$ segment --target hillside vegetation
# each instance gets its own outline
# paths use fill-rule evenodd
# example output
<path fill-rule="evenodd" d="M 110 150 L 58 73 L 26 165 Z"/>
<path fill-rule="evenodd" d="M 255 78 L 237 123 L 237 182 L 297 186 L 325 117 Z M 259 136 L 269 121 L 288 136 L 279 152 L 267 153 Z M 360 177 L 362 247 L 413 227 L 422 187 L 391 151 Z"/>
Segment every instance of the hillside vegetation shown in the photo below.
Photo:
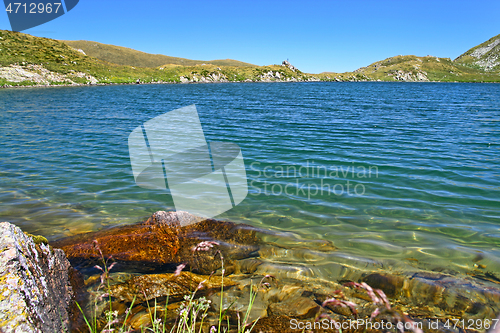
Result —
<path fill-rule="evenodd" d="M 0 86 L 51 85 L 132 83 L 182 83 L 211 82 L 292 82 L 315 81 L 417 81 L 472 82 L 500 82 L 500 73 L 497 65 L 485 68 L 476 62 L 488 59 L 488 64 L 495 64 L 498 45 L 498 36 L 468 51 L 454 62 L 448 58 L 406 56 L 392 57 L 361 68 L 353 72 L 310 74 L 304 73 L 285 61 L 280 65 L 257 66 L 232 60 L 219 60 L 199 63 L 199 61 L 158 55 L 152 55 L 125 48 L 91 42 L 84 42 L 100 46 L 94 50 L 107 50 L 114 55 L 110 58 L 98 52 L 93 56 L 85 51 L 78 50 L 82 44 L 69 45 L 65 42 L 46 38 L 36 37 L 22 33 L 0 30 Z M 142 66 L 123 65 L 136 62 Z M 481 53 L 481 59 L 474 57 Z"/>
<path fill-rule="evenodd" d="M 137 67 L 116 64 L 84 54 L 63 42 L 51 39 L 36 37 L 23 33 L 0 30 L 0 86 L 72 84 L 146 83 L 161 82 L 181 83 L 186 82 L 222 82 L 245 81 L 302 81 L 312 79 L 309 75 L 288 67 L 279 65 L 263 66 L 228 66 L 209 64 L 195 64 L 188 66 L 181 66 L 168 63 L 157 67 Z"/>
<path fill-rule="evenodd" d="M 500 34 L 494 37 L 493 37 L 487 41 L 472 48 L 458 57 L 455 62 L 464 64 L 470 66 L 474 68 L 479 68 L 488 71 L 500 72 Z"/>
<path fill-rule="evenodd" d="M 365 79 L 387 81 L 429 81 L 452 82 L 500 82 L 500 76 L 496 73 L 486 72 L 478 68 L 455 62 L 448 58 L 440 58 L 432 56 L 420 57 L 410 55 L 406 56 L 397 56 L 386 59 L 361 68 L 351 74 L 359 79 Z"/>
<path fill-rule="evenodd" d="M 168 64 L 172 64 L 186 66 L 193 66 L 205 63 L 220 66 L 246 67 L 255 65 L 231 59 L 206 61 L 202 60 L 193 60 L 182 58 L 174 57 L 158 54 L 151 54 L 124 47 L 82 40 L 76 41 L 63 41 L 61 41 L 73 48 L 83 50 L 87 55 L 116 64 L 140 67 L 156 67 Z"/>

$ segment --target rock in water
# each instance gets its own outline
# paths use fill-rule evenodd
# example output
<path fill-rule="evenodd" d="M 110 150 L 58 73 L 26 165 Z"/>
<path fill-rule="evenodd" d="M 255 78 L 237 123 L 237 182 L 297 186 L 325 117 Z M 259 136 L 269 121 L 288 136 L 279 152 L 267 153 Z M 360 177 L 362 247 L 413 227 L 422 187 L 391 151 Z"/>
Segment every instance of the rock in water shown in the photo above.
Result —
<path fill-rule="evenodd" d="M 222 284 L 222 277 L 213 275 L 211 276 L 203 276 L 188 272 L 182 272 L 177 276 L 174 274 L 148 274 L 135 277 L 125 282 L 114 285 L 110 287 L 109 294 L 117 300 L 131 302 L 136 296 L 136 300 L 141 302 L 160 297 L 169 297 L 169 302 L 181 301 L 185 295 L 191 295 L 196 291 L 198 295 L 202 294 L 208 290 L 216 290 L 220 291 Z M 237 284 L 229 278 L 225 276 L 223 285 L 225 290 Z"/>
<path fill-rule="evenodd" d="M 100 231 L 83 234 L 67 238 L 51 243 L 54 247 L 63 249 L 71 263 L 80 269 L 93 266 L 97 264 L 102 264 L 102 256 L 106 259 L 112 257 L 122 268 L 139 272 L 162 271 L 174 270 L 179 263 L 186 263 L 193 271 L 205 274 L 209 274 L 221 266 L 220 257 L 216 254 L 219 250 L 223 255 L 226 265 L 230 264 L 231 260 L 245 258 L 258 250 L 255 230 L 246 225 L 210 219 L 205 220 L 185 212 L 166 212 L 160 211 L 152 215 L 147 221 L 133 225 L 116 227 Z M 193 252 L 194 246 L 203 241 L 216 241 L 218 245 L 206 251 Z"/>
<path fill-rule="evenodd" d="M 68 332 L 69 322 L 69 310 L 73 293 L 68 276 L 69 263 L 62 250 L 52 249 L 48 245 L 43 243 L 35 244 L 32 238 L 26 235 L 17 227 L 7 222 L 1 222 L 0 227 L 0 332 L 6 333 L 15 332 Z"/>

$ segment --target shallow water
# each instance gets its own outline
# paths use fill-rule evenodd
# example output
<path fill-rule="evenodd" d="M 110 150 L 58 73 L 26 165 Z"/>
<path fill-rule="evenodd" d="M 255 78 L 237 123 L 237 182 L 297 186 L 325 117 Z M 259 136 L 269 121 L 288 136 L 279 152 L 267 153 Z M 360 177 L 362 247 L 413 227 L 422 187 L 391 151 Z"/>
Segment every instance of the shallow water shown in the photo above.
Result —
<path fill-rule="evenodd" d="M 236 84 L 159 85 L 6 89 L 0 91 L 0 220 L 13 222 L 28 232 L 45 235 L 50 239 L 142 220 L 155 211 L 173 209 L 173 203 L 168 193 L 140 188 L 134 183 L 128 155 L 127 138 L 132 130 L 153 117 L 190 104 L 196 104 L 207 141 L 232 141 L 241 147 L 247 169 L 250 193 L 241 204 L 218 217 L 273 230 L 287 237 L 269 236 L 269 241 L 295 250 L 269 253 L 269 260 L 278 265 L 300 267 L 298 274 L 330 278 L 341 275 L 338 266 L 403 271 L 419 268 L 450 272 L 454 274 L 487 271 L 500 276 L 500 86 L 495 84 L 413 83 L 240 83 Z M 338 249 L 334 251 L 322 241 L 331 241 Z"/>

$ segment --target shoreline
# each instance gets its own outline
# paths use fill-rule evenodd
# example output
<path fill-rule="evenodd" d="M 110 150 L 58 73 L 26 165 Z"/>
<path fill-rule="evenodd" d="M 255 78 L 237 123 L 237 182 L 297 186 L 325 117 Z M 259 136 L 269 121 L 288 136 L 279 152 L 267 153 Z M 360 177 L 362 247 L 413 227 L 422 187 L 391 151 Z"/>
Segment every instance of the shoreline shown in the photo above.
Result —
<path fill-rule="evenodd" d="M 139 86 L 146 85 L 181 84 L 179 85 L 200 84 L 220 84 L 229 83 L 233 84 L 244 83 L 420 83 L 424 84 L 429 83 L 450 83 L 467 84 L 471 83 L 476 84 L 500 84 L 500 82 L 488 82 L 466 81 L 392 81 L 370 80 L 348 80 L 344 81 L 326 80 L 312 80 L 310 81 L 227 81 L 205 82 L 144 82 L 138 83 L 134 82 L 126 83 L 106 83 L 84 84 L 66 84 L 44 85 L 4 85 L 0 86 L 0 89 L 33 88 L 37 88 L 80 87 L 110 86 L 127 85 L 135 85 Z"/>
<path fill-rule="evenodd" d="M 43 262 L 36 262 L 38 248 L 45 249 L 47 257 L 57 256 L 64 268 L 59 270 L 65 275 L 60 279 L 69 290 L 57 296 L 70 306 L 51 305 L 66 310 L 65 323 L 72 319 L 76 323 L 81 316 L 79 312 L 70 312 L 74 301 L 105 305 L 109 300 L 101 295 L 112 295 L 114 307 L 119 304 L 117 316 L 123 320 L 127 307 L 132 314 L 130 325 L 143 322 L 138 319 L 148 315 L 140 304 L 152 300 L 159 300 L 161 307 L 181 303 L 185 296 L 193 295 L 190 286 L 197 285 L 213 305 L 206 321 L 212 325 L 217 320 L 218 300 L 222 298 L 239 300 L 230 305 L 240 309 L 253 306 L 244 296 L 253 291 L 259 299 L 249 321 L 285 319 L 291 326 L 293 319 L 305 323 L 314 323 L 319 312 L 338 322 L 371 318 L 376 307 L 394 309 L 394 313 L 421 324 L 432 322 L 442 326 L 457 316 L 464 321 L 474 320 L 478 315 L 492 319 L 497 316 L 500 289 L 478 277 L 417 269 L 400 272 L 387 269 L 348 270 L 349 274 L 324 278 L 301 279 L 281 270 L 282 266 L 273 262 L 265 249 L 273 249 L 276 245 L 263 241 L 268 230 L 223 220 L 205 220 L 186 212 L 158 211 L 145 221 L 72 236 L 48 242 L 42 237 L 24 234 L 22 230 L 7 222 L 1 224 L 21 239 L 9 245 L 27 244 L 32 251 L 23 251 L 27 261 L 35 263 L 35 267 L 45 267 Z M 106 265 L 111 257 L 113 264 L 106 268 L 106 272 L 117 265 L 113 272 L 122 276 L 122 280 L 112 285 L 102 282 L 102 272 L 95 269 L 95 264 Z M 338 291 L 349 308 L 335 303 L 329 306 L 327 300 Z M 34 281 L 49 279 L 53 285 L 50 273 L 45 269 Z M 20 310 L 32 307 L 32 298 L 27 297 Z M 369 298 L 373 290 L 385 300 L 382 304 L 377 298 Z M 260 288 L 252 289 L 252 279 L 261 282 Z M 428 307 L 442 313 L 438 316 L 429 314 Z M 15 276 L 21 282 L 30 280 L 23 275 Z M 166 318 L 168 325 L 175 325 L 174 318 Z M 289 246 L 288 251 L 298 251 L 297 247 Z M 176 288 L 173 294 L 164 285 Z M 104 312 L 95 314 L 105 320 Z M 270 292 L 279 296 L 266 297 Z M 188 222 L 183 226 L 179 225 L 181 220 Z M 259 257 L 251 256 L 257 250 Z M 137 285 L 143 286 L 142 294 Z M 147 245 L 152 239 L 154 246 Z M 221 259 L 215 260 L 219 252 Z M 331 248 L 322 251 L 335 251 Z M 94 299 L 90 296 L 95 291 Z"/>

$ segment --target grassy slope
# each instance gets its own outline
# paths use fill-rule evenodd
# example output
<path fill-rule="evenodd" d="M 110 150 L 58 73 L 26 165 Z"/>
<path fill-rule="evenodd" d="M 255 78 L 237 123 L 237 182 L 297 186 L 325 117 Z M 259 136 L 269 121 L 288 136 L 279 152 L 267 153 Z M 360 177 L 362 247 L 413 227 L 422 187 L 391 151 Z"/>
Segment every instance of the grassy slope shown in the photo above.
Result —
<path fill-rule="evenodd" d="M 487 41 L 476 46 L 470 49 L 455 59 L 455 62 L 471 66 L 471 67 L 480 68 L 482 67 L 476 62 L 489 58 L 498 59 L 499 64 L 493 68 L 493 71 L 500 72 L 500 44 L 498 44 L 494 47 L 488 52 L 479 58 L 471 56 L 471 54 L 478 49 L 487 47 L 495 42 L 500 39 L 500 34 L 494 37 L 493 37 Z"/>
<path fill-rule="evenodd" d="M 500 76 L 495 73 L 485 73 L 483 70 L 452 61 L 448 58 L 439 58 L 431 56 L 420 57 L 410 55 L 406 56 L 397 56 L 376 62 L 366 67 L 361 68 L 356 71 L 356 74 L 361 74 L 376 80 L 389 81 L 393 81 L 397 71 L 402 71 L 410 74 L 414 77 L 419 73 L 426 77 L 431 81 L 452 82 L 496 82 L 500 81 Z"/>
<path fill-rule="evenodd" d="M 87 55 L 116 64 L 140 67 L 157 67 L 167 64 L 171 64 L 187 66 L 193 66 L 204 63 L 220 66 L 232 66 L 236 67 L 255 66 L 251 64 L 231 59 L 206 61 L 198 60 L 193 60 L 157 54 L 151 54 L 124 47 L 105 44 L 89 41 L 83 41 L 61 41 L 74 48 L 83 50 Z"/>
<path fill-rule="evenodd" d="M 222 76 L 228 81 L 243 81 L 247 80 L 260 81 L 266 73 L 273 72 L 275 76 L 269 80 L 274 81 L 278 72 L 281 80 L 305 80 L 315 77 L 325 81 L 336 80 L 349 81 L 370 80 L 395 81 L 399 71 L 408 73 L 414 76 L 418 73 L 425 74 L 425 77 L 432 81 L 487 82 L 500 82 L 500 74 L 496 72 L 486 72 L 476 66 L 446 58 L 406 56 L 397 56 L 377 62 L 353 72 L 341 73 L 325 73 L 314 75 L 303 73 L 299 71 L 294 72 L 287 67 L 274 65 L 268 66 L 228 66 L 211 64 L 184 66 L 163 63 L 158 67 L 135 67 L 116 64 L 82 54 L 63 42 L 51 39 L 35 37 L 22 33 L 0 30 L 0 66 L 34 64 L 41 65 L 51 71 L 63 74 L 68 74 L 72 72 L 82 72 L 94 76 L 99 83 L 132 83 L 139 79 L 143 82 L 180 82 L 184 80 L 204 81 L 207 77 Z M 0 86 L 7 84 L 12 85 L 29 85 L 34 83 L 26 81 L 18 83 L 8 82 L 4 79 L 0 79 Z M 76 83 L 88 83 L 86 78 L 71 79 Z"/>
<path fill-rule="evenodd" d="M 188 79 L 199 78 L 213 74 L 226 76 L 228 81 L 259 80 L 259 76 L 271 70 L 278 71 L 285 77 L 303 77 L 307 75 L 300 72 L 295 73 L 283 66 L 221 66 L 209 64 L 205 65 L 179 66 L 169 64 L 155 68 L 126 66 L 115 64 L 89 56 L 84 55 L 61 41 L 45 38 L 36 37 L 22 33 L 0 30 L 0 66 L 7 66 L 11 64 L 17 64 L 23 66 L 27 64 L 42 64 L 44 68 L 54 72 L 65 74 L 72 72 L 82 72 L 92 75 L 101 83 L 131 83 L 139 79 L 143 82 L 180 82 L 180 78 L 184 77 Z M 13 85 L 27 85 L 32 84 L 27 82 L 21 83 L 12 83 L 0 78 L 0 85 L 8 84 Z M 78 83 L 87 83 L 84 78 Z"/>
<path fill-rule="evenodd" d="M 369 80 L 392 81 L 398 81 L 398 72 L 410 74 L 414 81 L 418 81 L 417 74 L 419 73 L 430 81 L 451 82 L 500 82 L 500 73 L 496 72 L 487 72 L 476 66 L 472 66 L 468 64 L 454 61 L 448 58 L 439 58 L 431 56 L 419 57 L 412 55 L 397 56 L 386 59 L 361 68 L 353 72 L 339 73 L 326 72 L 316 75 L 318 77 L 323 80 L 333 80 L 336 78 L 340 80 Z"/>

